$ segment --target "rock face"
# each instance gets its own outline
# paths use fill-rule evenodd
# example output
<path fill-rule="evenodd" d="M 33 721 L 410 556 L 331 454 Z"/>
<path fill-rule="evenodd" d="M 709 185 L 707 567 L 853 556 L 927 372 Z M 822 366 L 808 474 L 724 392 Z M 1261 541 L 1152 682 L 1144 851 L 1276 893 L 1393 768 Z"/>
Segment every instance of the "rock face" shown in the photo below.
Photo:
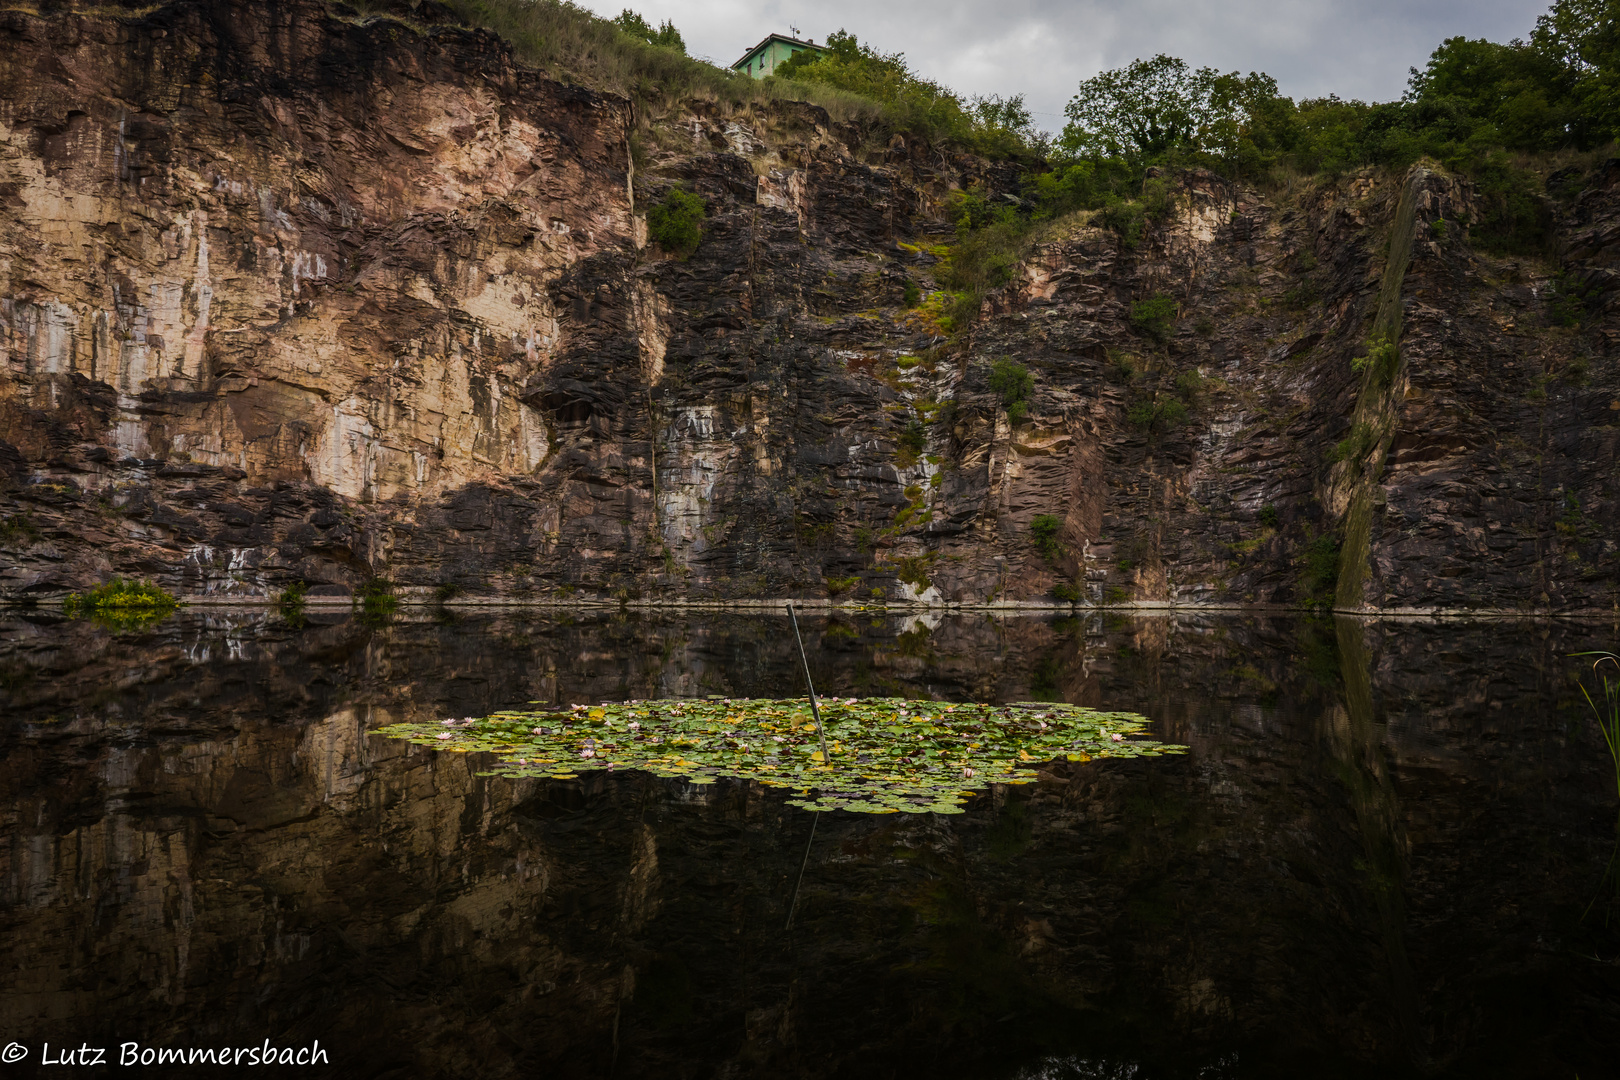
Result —
<path fill-rule="evenodd" d="M 1257 193 L 1198 173 L 1174 178 L 1174 210 L 1132 246 L 1077 216 L 1051 228 L 969 326 L 943 336 L 931 305 L 904 308 L 908 282 L 932 292 L 949 193 L 974 184 L 995 197 L 1016 187 L 1016 171 L 900 139 L 880 145 L 808 104 L 726 111 L 700 102 L 640 120 L 626 100 L 547 80 L 484 31 L 301 1 L 173 2 L 149 10 L 59 5 L 50 13 L 0 12 L 0 595 L 44 597 L 121 573 L 194 595 L 261 597 L 299 579 L 336 594 L 381 577 L 407 593 L 503 597 L 847 597 L 954 602 L 1083 601 L 1611 611 L 1617 605 L 1620 458 L 1619 165 L 1566 177 L 1557 199 L 1563 263 L 1492 260 L 1471 249 L 1463 223 L 1476 213 L 1465 183 L 1425 169 Z M 645 210 L 677 182 L 707 200 L 703 243 L 683 261 L 646 242 Z M 1003 357 L 1028 367 L 1035 390 L 1015 420 L 987 376 Z M 1055 550 L 1039 551 L 1029 529 L 1041 513 L 1063 519 Z M 1387 363 L 1353 364 L 1389 329 L 1397 346 Z M 1175 314 L 1156 324 L 1137 305 L 1161 296 Z M 1558 326 L 1578 285 L 1582 326 Z"/>

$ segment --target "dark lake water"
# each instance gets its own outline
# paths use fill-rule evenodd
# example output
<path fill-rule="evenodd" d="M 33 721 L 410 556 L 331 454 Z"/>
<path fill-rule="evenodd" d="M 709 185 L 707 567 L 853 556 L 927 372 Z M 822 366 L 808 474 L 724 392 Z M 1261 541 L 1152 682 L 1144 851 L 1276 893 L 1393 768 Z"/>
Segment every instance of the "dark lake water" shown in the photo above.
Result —
<path fill-rule="evenodd" d="M 1615 647 L 1620 629 L 1600 622 L 1164 617 L 839 616 L 805 621 L 817 687 L 829 694 L 1005 701 L 1035 698 L 1140 711 L 1185 757 L 1051 765 L 1038 785 L 993 788 L 957 816 L 826 814 L 814 819 L 775 791 L 732 780 L 705 787 L 633 773 L 544 781 L 478 778 L 479 761 L 368 735 L 379 726 L 554 702 L 703 695 L 798 696 L 803 682 L 785 617 L 607 612 L 406 615 L 383 626 L 319 615 L 297 629 L 261 612 L 184 613 L 137 633 L 0 611 L 0 1040 L 28 1050 L 3 1076 L 62 1075 L 41 1052 L 118 1047 L 322 1047 L 327 1063 L 285 1074 L 355 1077 L 1111 1077 L 1614 1076 L 1620 1067 L 1620 900 L 1605 874 L 1617 842 L 1614 767 L 1576 689 L 1578 650 Z M 151 1075 L 278 1075 L 245 1066 L 145 1069 Z"/>

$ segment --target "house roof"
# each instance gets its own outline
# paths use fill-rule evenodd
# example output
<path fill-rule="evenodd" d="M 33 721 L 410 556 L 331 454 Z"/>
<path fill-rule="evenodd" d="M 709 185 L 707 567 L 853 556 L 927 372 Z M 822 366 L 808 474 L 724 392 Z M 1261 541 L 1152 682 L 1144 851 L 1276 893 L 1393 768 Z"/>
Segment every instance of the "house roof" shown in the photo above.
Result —
<path fill-rule="evenodd" d="M 817 46 L 811 41 L 805 41 L 785 35 L 772 33 L 768 35 L 757 44 L 749 49 L 736 61 L 730 66 L 734 69 L 738 68 L 754 55 L 774 40 L 784 42 L 820 52 L 824 50 L 822 46 Z"/>

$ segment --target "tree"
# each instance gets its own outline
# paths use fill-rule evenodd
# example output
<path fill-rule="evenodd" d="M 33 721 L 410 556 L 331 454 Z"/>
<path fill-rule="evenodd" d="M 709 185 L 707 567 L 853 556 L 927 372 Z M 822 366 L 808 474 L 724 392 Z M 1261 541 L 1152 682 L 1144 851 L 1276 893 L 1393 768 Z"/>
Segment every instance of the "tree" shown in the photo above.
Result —
<path fill-rule="evenodd" d="M 1137 59 L 1124 68 L 1106 71 L 1084 81 L 1064 111 L 1069 120 L 1062 137 L 1062 144 L 1074 152 L 1098 156 L 1139 158 L 1158 155 L 1177 147 L 1201 148 L 1216 117 L 1214 98 L 1218 74 L 1211 68 L 1190 69 L 1183 60 L 1160 54 L 1148 60 Z"/>
<path fill-rule="evenodd" d="M 971 101 L 970 110 L 979 126 L 987 130 L 1005 132 L 1023 137 L 1031 137 L 1033 130 L 1033 118 L 1026 106 L 1022 93 L 1004 99 L 998 95 L 976 96 Z"/>
<path fill-rule="evenodd" d="M 1558 0 L 1540 17 L 1531 35 L 1532 47 L 1560 65 L 1571 77 L 1570 99 L 1571 103 L 1570 134 L 1576 144 L 1586 149 L 1620 137 L 1620 0 Z"/>
<path fill-rule="evenodd" d="M 628 8 L 611 21 L 626 34 L 655 46 L 672 49 L 685 54 L 684 40 L 678 29 L 667 19 L 656 30 L 639 14 Z"/>
<path fill-rule="evenodd" d="M 1403 126 L 1422 128 L 1443 140 L 1458 143 L 1491 143 L 1528 151 L 1555 150 L 1569 142 L 1569 92 L 1574 80 L 1558 59 L 1519 40 L 1506 44 L 1456 37 L 1445 40 L 1432 54 L 1423 70 L 1412 69 L 1405 101 L 1413 107 Z"/>
<path fill-rule="evenodd" d="M 1008 413 L 1009 420 L 1015 423 L 1027 415 L 1027 402 L 1034 390 L 1033 377 L 1025 366 L 1007 358 L 994 362 L 988 382 L 991 390 L 999 395 Z"/>

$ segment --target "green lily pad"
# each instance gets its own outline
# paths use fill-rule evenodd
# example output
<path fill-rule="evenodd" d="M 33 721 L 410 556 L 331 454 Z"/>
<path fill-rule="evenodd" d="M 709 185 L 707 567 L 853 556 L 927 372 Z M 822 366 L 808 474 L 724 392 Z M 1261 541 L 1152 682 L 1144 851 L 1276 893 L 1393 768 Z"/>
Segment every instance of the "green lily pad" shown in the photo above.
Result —
<path fill-rule="evenodd" d="M 1141 715 L 1050 703 L 962 704 L 901 699 L 837 699 L 821 703 L 829 760 L 824 762 L 808 699 L 677 699 L 580 705 L 536 711 L 505 711 L 481 718 L 448 719 L 436 724 L 394 724 L 378 732 L 448 752 L 492 752 L 500 762 L 484 776 L 572 778 L 582 771 L 636 769 L 706 785 L 726 776 L 794 790 L 788 804 L 814 811 L 961 813 L 963 801 L 992 783 L 1023 784 L 1036 780 L 1035 766 L 1057 760 L 1084 762 L 1096 758 L 1150 756 L 1184 752 L 1184 747 L 1133 738 L 1149 722 Z"/>

